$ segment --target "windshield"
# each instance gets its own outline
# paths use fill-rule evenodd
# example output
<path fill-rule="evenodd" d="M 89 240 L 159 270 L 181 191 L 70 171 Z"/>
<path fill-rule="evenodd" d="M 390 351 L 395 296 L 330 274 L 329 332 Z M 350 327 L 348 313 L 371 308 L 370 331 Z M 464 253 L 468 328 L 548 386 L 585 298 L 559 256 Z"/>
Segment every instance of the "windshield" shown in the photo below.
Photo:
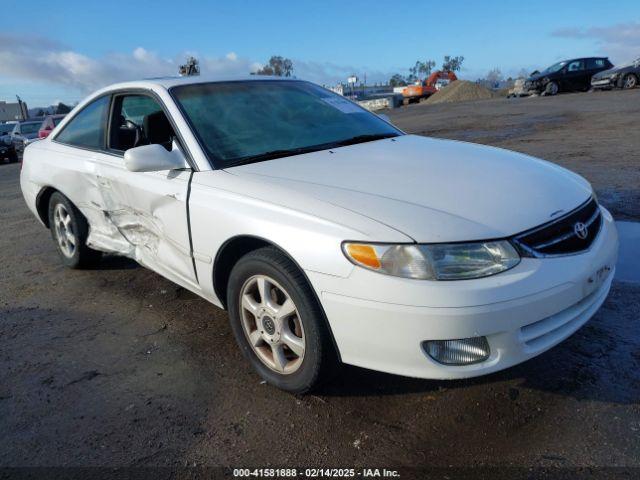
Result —
<path fill-rule="evenodd" d="M 53 122 L 54 126 L 56 126 L 65 118 L 63 117 L 53 117 Z"/>
<path fill-rule="evenodd" d="M 0 127 L 0 135 L 4 135 L 12 131 L 14 127 L 14 124 L 1 124 Z"/>
<path fill-rule="evenodd" d="M 563 68 L 567 63 L 566 61 L 561 61 L 563 62 L 559 62 L 545 69 L 545 72 L 552 73 L 556 72 Z"/>
<path fill-rule="evenodd" d="M 24 123 L 20 125 L 20 129 L 22 134 L 30 134 L 35 133 L 39 130 L 41 123 L 42 122 L 39 122 L 35 123 Z"/>
<path fill-rule="evenodd" d="M 194 84 L 175 87 L 170 89 L 210 159 L 218 168 L 326 149 L 333 147 L 401 135 L 400 131 L 378 117 L 341 96 L 308 82 L 266 80 Z"/>

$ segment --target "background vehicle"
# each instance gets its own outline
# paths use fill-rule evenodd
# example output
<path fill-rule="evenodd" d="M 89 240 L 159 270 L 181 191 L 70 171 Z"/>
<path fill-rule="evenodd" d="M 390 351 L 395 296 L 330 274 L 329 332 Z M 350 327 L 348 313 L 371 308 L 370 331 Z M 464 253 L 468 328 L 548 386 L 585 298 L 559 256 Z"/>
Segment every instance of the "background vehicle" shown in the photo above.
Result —
<path fill-rule="evenodd" d="M 50 115 L 46 116 L 42 123 L 38 132 L 38 138 L 46 138 L 51 132 L 66 115 L 67 114 L 59 114 L 55 115 Z"/>
<path fill-rule="evenodd" d="M 409 103 L 418 101 L 423 98 L 427 98 L 451 82 L 457 80 L 457 77 L 453 71 L 441 71 L 439 70 L 432 73 L 427 79 L 415 83 L 417 84 L 406 86 L 402 92 L 402 94 L 405 100 Z"/>
<path fill-rule="evenodd" d="M 38 133 L 39 129 L 42 124 L 42 119 L 35 120 L 31 120 L 21 121 L 15 124 L 10 134 L 11 142 L 15 155 L 14 160 L 21 160 L 25 148 L 29 141 L 38 138 Z"/>
<path fill-rule="evenodd" d="M 618 88 L 629 89 L 637 87 L 640 83 L 640 57 L 632 62 L 600 72 L 593 76 L 591 82 L 591 86 L 595 89 L 607 89 Z"/>
<path fill-rule="evenodd" d="M 0 125 L 0 160 L 8 159 L 13 160 L 15 155 L 12 144 L 10 134 L 13 129 L 14 124 L 5 123 Z"/>
<path fill-rule="evenodd" d="M 525 83 L 525 88 L 532 93 L 537 93 L 545 95 L 555 95 L 560 92 L 577 91 L 587 91 L 591 86 L 591 77 L 597 73 L 609 69 L 613 66 L 607 57 L 588 57 L 562 61 L 555 64 L 549 67 L 540 73 L 530 76 Z"/>

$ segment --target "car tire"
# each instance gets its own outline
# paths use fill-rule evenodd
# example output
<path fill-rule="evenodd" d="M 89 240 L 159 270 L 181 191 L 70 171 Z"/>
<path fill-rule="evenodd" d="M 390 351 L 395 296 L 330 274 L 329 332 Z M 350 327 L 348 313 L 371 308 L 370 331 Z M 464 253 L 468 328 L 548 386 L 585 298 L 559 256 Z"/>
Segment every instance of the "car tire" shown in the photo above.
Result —
<path fill-rule="evenodd" d="M 631 73 L 626 75 L 623 79 L 622 86 L 623 89 L 631 89 L 635 88 L 638 84 L 638 80 L 637 76 Z"/>
<path fill-rule="evenodd" d="M 557 95 L 559 91 L 559 87 L 558 83 L 554 81 L 551 81 L 547 83 L 547 84 L 544 91 L 545 95 L 548 95 L 552 96 Z"/>
<path fill-rule="evenodd" d="M 10 163 L 14 163 L 18 162 L 18 157 L 15 150 L 13 149 L 9 152 L 8 156 L 9 160 Z"/>
<path fill-rule="evenodd" d="M 82 214 L 69 199 L 59 192 L 54 192 L 51 197 L 49 203 L 48 217 L 51 234 L 59 254 L 64 265 L 70 268 L 77 269 L 95 266 L 100 260 L 101 252 L 91 249 L 86 245 L 89 229 L 88 223 Z"/>
<path fill-rule="evenodd" d="M 234 265 L 229 278 L 227 292 L 227 303 L 232 331 L 243 354 L 262 378 L 268 383 L 291 393 L 304 394 L 314 389 L 334 373 L 338 364 L 337 356 L 323 311 L 306 278 L 294 262 L 275 247 L 264 247 L 246 254 Z M 294 312 L 280 316 L 278 312 L 291 312 L 292 307 Z"/>

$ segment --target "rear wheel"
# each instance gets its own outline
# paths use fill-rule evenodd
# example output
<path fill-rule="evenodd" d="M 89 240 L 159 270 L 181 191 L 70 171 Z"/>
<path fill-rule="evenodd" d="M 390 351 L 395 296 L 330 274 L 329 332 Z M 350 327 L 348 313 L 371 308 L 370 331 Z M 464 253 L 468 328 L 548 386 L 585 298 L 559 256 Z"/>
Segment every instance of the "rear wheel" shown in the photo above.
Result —
<path fill-rule="evenodd" d="M 630 89 L 635 88 L 638 84 L 638 78 L 633 74 L 628 74 L 624 77 L 622 87 L 623 85 L 623 89 Z"/>
<path fill-rule="evenodd" d="M 95 265 L 99 260 L 101 256 L 100 252 L 90 249 L 86 244 L 89 228 L 86 220 L 79 210 L 61 193 L 57 192 L 51 196 L 49 204 L 49 225 L 52 237 L 57 247 L 62 263 L 71 268 L 83 268 Z"/>
<path fill-rule="evenodd" d="M 274 386 L 293 393 L 305 393 L 317 386 L 333 371 L 337 361 L 331 338 L 318 302 L 299 269 L 289 258 L 273 247 L 266 247 L 249 253 L 240 259 L 230 274 L 227 299 L 232 330 L 241 350 L 261 377 Z"/>

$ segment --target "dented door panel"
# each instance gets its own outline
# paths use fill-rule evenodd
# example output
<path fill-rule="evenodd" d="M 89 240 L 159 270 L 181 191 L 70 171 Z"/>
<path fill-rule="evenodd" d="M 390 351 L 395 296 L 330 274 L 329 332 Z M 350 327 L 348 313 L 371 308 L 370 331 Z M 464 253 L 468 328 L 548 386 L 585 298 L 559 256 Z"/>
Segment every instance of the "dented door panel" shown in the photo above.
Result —
<path fill-rule="evenodd" d="M 97 172 L 97 182 L 104 221 L 108 226 L 111 242 L 118 247 L 118 253 L 129 257 L 171 279 L 194 286 L 197 285 L 191 255 L 186 201 L 191 170 L 152 172 L 130 172 L 125 168 L 123 158 L 119 156 L 106 154 L 97 154 L 96 168 Z"/>

